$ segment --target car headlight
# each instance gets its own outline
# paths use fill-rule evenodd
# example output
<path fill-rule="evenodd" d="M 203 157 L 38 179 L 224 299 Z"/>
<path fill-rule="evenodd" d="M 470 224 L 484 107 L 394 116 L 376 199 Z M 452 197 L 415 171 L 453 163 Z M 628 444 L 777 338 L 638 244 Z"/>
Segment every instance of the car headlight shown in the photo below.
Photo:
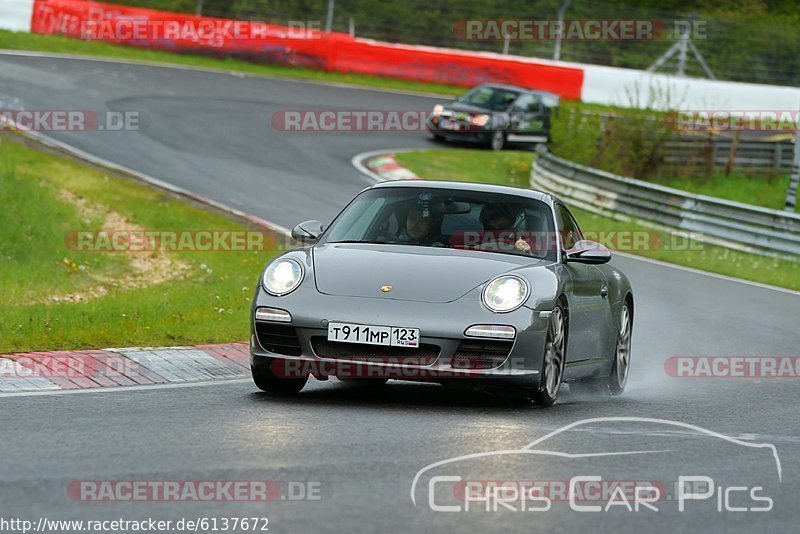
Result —
<path fill-rule="evenodd" d="M 489 122 L 490 116 L 486 114 L 479 114 L 481 115 L 476 115 L 471 118 L 471 124 L 478 126 L 485 126 Z"/>
<path fill-rule="evenodd" d="M 527 282 L 520 277 L 508 275 L 503 275 L 492 280 L 485 286 L 482 296 L 484 305 L 492 311 L 499 313 L 503 313 L 512 311 L 520 307 L 526 300 L 529 294 L 529 287 Z"/>
<path fill-rule="evenodd" d="M 432 111 L 432 115 L 435 116 L 439 116 L 444 111 L 444 107 L 442 105 L 438 104 L 436 105 L 435 105 Z"/>
<path fill-rule="evenodd" d="M 269 293 L 276 296 L 280 296 L 288 294 L 298 287 L 303 277 L 304 271 L 300 263 L 293 259 L 286 258 L 276 260 L 268 266 L 263 275 L 262 284 L 265 290 Z"/>

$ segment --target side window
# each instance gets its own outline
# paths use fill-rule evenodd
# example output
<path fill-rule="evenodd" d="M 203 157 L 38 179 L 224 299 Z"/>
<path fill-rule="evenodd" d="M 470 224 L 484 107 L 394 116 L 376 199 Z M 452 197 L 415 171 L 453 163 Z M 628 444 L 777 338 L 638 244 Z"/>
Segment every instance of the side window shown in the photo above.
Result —
<path fill-rule="evenodd" d="M 541 97 L 536 94 L 532 94 L 530 103 L 529 103 L 527 111 L 532 112 L 539 112 L 541 109 Z"/>
<path fill-rule="evenodd" d="M 512 110 L 527 113 L 532 112 L 538 112 L 539 110 L 540 99 L 539 99 L 538 95 L 532 94 L 524 94 L 516 101 Z"/>
<path fill-rule="evenodd" d="M 563 250 L 569 250 L 579 241 L 583 239 L 582 235 L 578 226 L 574 219 L 567 209 L 563 205 L 559 204 L 557 206 L 558 224 L 559 226 L 558 231 L 562 244 Z"/>
<path fill-rule="evenodd" d="M 513 109 L 515 111 L 528 111 L 529 107 L 533 101 L 533 96 L 530 94 L 525 94 L 520 97 L 514 104 Z"/>
<path fill-rule="evenodd" d="M 554 108 L 558 106 L 558 97 L 553 95 L 542 95 L 542 101 L 543 105 L 547 108 Z"/>
<path fill-rule="evenodd" d="M 364 239 L 370 226 L 373 222 L 377 214 L 385 204 L 386 200 L 382 198 L 369 200 L 357 199 L 352 207 L 354 207 L 367 202 L 371 203 L 362 209 L 351 209 L 342 216 L 335 226 L 328 239 L 335 241 L 343 239 Z"/>

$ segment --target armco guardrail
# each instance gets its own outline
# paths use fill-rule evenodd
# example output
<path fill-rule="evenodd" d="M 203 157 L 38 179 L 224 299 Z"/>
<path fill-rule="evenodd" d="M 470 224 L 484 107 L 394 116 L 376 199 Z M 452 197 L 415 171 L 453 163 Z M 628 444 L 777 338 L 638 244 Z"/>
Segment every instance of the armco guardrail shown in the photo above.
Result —
<path fill-rule="evenodd" d="M 607 215 L 621 214 L 694 233 L 707 240 L 764 253 L 800 259 L 800 214 L 757 207 L 677 190 L 621 176 L 584 166 L 550 154 L 544 146 L 540 146 L 531 173 L 531 186 L 536 189 L 551 192 L 571 204 L 590 211 Z"/>

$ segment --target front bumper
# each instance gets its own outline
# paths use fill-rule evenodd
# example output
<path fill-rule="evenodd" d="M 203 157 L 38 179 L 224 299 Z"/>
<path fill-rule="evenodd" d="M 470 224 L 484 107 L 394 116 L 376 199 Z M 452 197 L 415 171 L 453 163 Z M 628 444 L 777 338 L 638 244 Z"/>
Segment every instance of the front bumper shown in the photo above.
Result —
<path fill-rule="evenodd" d="M 462 381 L 511 383 L 522 386 L 537 387 L 539 383 L 546 335 L 547 317 L 540 317 L 540 313 L 524 306 L 510 313 L 496 314 L 482 306 L 479 292 L 473 292 L 451 303 L 430 303 L 394 300 L 389 298 L 367 298 L 332 296 L 318 293 L 315 288 L 306 286 L 284 297 L 274 297 L 259 289 L 256 295 L 251 321 L 251 364 L 255 367 L 267 365 L 284 365 L 282 372 L 325 378 L 329 376 L 389 378 L 418 381 Z M 322 356 L 320 348 L 327 338 L 327 325 L 329 321 L 371 325 L 383 325 L 420 328 L 420 347 L 435 347 L 435 355 L 431 358 L 429 349 L 424 359 L 409 355 L 409 349 L 398 349 L 397 357 L 385 357 L 387 348 L 376 348 L 382 358 L 354 359 Z M 496 341 L 483 338 L 468 337 L 463 332 L 474 324 L 493 324 L 514 326 L 516 333 L 506 357 L 491 367 L 464 368 L 461 356 L 464 346 L 473 346 L 471 342 Z M 277 325 L 292 329 L 296 334 L 297 348 L 290 354 L 268 350 L 258 334 L 257 323 Z M 257 307 L 272 307 L 289 311 L 293 317 L 291 323 L 270 323 L 254 320 Z M 358 345 L 352 350 L 362 353 L 363 345 Z M 340 347 L 346 348 L 351 344 L 339 343 Z"/>
<path fill-rule="evenodd" d="M 427 129 L 433 134 L 442 136 L 448 139 L 479 143 L 488 143 L 491 137 L 491 130 L 484 126 L 476 126 L 464 121 L 455 121 L 458 125 L 459 129 L 444 129 L 440 127 L 440 117 L 430 117 L 427 122 Z"/>

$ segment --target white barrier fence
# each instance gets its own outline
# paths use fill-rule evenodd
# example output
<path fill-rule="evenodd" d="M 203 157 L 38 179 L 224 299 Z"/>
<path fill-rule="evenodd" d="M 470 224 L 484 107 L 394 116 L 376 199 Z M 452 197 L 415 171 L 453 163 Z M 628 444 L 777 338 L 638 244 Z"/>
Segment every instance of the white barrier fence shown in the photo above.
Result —
<path fill-rule="evenodd" d="M 31 22 L 34 0 L 0 0 L 0 29 L 8 30 L 29 32 L 31 28 Z"/>

